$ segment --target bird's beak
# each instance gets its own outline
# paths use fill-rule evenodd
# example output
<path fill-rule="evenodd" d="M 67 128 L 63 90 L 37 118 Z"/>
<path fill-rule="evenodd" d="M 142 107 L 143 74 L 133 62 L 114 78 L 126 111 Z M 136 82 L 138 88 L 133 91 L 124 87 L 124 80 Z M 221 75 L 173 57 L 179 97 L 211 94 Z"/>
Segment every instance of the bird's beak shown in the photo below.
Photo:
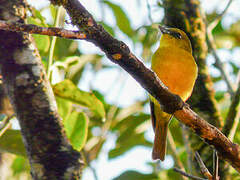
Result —
<path fill-rule="evenodd" d="M 158 26 L 162 34 L 169 34 L 171 32 L 168 30 L 169 29 L 160 25 Z"/>

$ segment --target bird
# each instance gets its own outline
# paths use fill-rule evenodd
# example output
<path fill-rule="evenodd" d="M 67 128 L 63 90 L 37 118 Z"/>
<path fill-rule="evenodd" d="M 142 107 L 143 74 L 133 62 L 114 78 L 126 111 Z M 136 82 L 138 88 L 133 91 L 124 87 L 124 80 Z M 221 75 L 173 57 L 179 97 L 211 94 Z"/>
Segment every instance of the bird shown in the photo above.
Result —
<path fill-rule="evenodd" d="M 155 72 L 158 77 L 168 89 L 172 93 L 179 95 L 184 102 L 191 96 L 198 72 L 198 68 L 194 58 L 192 54 L 192 50 L 191 43 L 188 37 L 185 32 L 177 28 L 170 28 L 159 25 L 159 28 L 161 32 L 160 43 L 158 48 L 152 57 L 151 65 L 151 69 Z M 164 162 L 166 152 L 167 138 L 168 125 L 173 115 L 165 112 L 161 109 L 161 106 L 157 100 L 150 95 L 150 103 L 151 115 L 152 123 L 155 135 L 154 140 L 152 155 L 152 159 L 155 160 L 159 159 Z"/>

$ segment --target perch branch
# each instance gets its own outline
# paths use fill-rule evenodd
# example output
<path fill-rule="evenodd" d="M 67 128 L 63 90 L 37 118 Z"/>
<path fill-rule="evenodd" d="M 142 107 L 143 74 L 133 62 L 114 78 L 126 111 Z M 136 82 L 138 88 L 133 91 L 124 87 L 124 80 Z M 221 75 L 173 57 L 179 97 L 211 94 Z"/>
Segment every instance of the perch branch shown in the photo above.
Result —
<path fill-rule="evenodd" d="M 176 95 L 171 93 L 158 78 L 154 72 L 144 66 L 144 64 L 133 54 L 131 52 L 126 44 L 114 38 L 108 33 L 104 30 L 102 26 L 96 23 L 92 16 L 82 5 L 78 0 L 50 0 L 54 4 L 62 5 L 67 11 L 71 18 L 73 25 L 77 25 L 79 29 L 80 29 L 89 37 L 84 39 L 93 43 L 101 49 L 107 56 L 110 60 L 120 66 L 126 71 L 146 90 L 154 97 L 157 99 L 162 106 L 164 111 L 168 113 L 172 114 L 180 121 L 189 127 L 199 136 L 203 139 L 210 145 L 214 146 L 218 152 L 219 156 L 229 162 L 234 168 L 240 172 L 240 147 L 232 142 L 220 131 L 215 127 L 211 125 L 207 122 L 201 118 L 194 112 L 182 101 L 180 97 Z"/>

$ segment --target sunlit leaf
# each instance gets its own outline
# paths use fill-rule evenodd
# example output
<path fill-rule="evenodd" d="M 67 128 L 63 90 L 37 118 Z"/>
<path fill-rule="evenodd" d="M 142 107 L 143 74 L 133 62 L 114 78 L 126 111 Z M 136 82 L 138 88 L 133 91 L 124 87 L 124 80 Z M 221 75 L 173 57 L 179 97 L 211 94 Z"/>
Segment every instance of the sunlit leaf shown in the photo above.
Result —
<path fill-rule="evenodd" d="M 41 25 L 45 27 L 48 27 L 48 25 L 47 25 L 45 17 L 43 17 L 40 11 L 32 7 L 31 11 L 33 15 L 33 17 L 36 21 L 36 19 L 40 20 L 41 24 L 35 24 L 37 25 Z"/>
<path fill-rule="evenodd" d="M 21 134 L 19 130 L 7 130 L 0 138 L 0 151 L 5 152 L 12 153 L 17 155 L 26 156 L 26 153 L 24 145 L 22 141 L 22 139 Z"/>
<path fill-rule="evenodd" d="M 14 160 L 11 166 L 11 167 L 13 171 L 13 175 L 15 176 L 23 172 L 27 172 L 28 173 L 30 172 L 30 168 L 29 161 L 25 158 L 21 156 L 17 156 Z"/>
<path fill-rule="evenodd" d="M 58 108 L 58 112 L 61 117 L 62 117 L 63 121 L 71 114 L 72 108 L 72 102 L 57 96 L 56 95 L 56 99 Z"/>
<path fill-rule="evenodd" d="M 116 19 L 117 26 L 118 26 L 121 31 L 130 37 L 132 36 L 133 32 L 129 18 L 127 16 L 123 10 L 120 6 L 115 4 L 108 1 L 102 1 L 106 4 L 111 8 L 113 12 Z"/>
<path fill-rule="evenodd" d="M 55 19 L 55 18 L 57 14 L 57 10 L 56 6 L 55 6 L 51 4 L 49 5 L 51 6 L 49 6 L 52 18 Z"/>
<path fill-rule="evenodd" d="M 221 21 L 219 21 L 219 22 L 212 31 L 213 35 L 214 34 L 222 33 L 224 31 Z"/>
<path fill-rule="evenodd" d="M 53 86 L 54 94 L 60 97 L 71 101 L 82 106 L 87 107 L 93 112 L 94 112 L 94 114 L 103 118 L 105 117 L 105 112 L 104 107 L 100 100 L 96 98 L 96 96 L 92 93 L 86 92 L 81 90 L 74 84 L 69 80 L 65 80 Z"/>
<path fill-rule="evenodd" d="M 50 45 L 50 40 L 49 36 L 46 36 L 34 34 L 32 35 L 36 44 L 37 48 L 40 52 L 41 53 L 47 53 L 49 49 Z"/>
<path fill-rule="evenodd" d="M 88 117 L 82 112 L 73 111 L 64 121 L 64 125 L 66 132 L 67 135 L 71 143 L 76 150 L 80 151 L 84 145 L 86 141 L 88 132 Z"/>
<path fill-rule="evenodd" d="M 107 110 L 107 107 L 108 109 L 110 105 L 106 103 L 108 102 L 105 101 L 105 99 L 104 95 L 100 93 L 100 92 L 96 90 L 92 90 L 92 92 L 103 104 L 105 109 Z"/>

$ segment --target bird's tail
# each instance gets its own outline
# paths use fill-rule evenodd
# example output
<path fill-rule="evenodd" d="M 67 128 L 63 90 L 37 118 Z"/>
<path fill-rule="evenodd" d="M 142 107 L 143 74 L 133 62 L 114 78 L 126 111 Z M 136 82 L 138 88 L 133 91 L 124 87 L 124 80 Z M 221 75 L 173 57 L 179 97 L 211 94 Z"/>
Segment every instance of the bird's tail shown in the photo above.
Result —
<path fill-rule="evenodd" d="M 167 138 L 168 124 L 169 122 L 164 123 L 160 124 L 161 123 L 156 123 L 155 132 L 154 144 L 152 153 L 152 157 L 154 160 L 159 159 L 163 161 L 165 158 L 167 142 Z"/>
<path fill-rule="evenodd" d="M 168 125 L 173 115 L 163 112 L 158 104 L 157 104 L 158 102 L 153 103 L 154 99 L 153 98 L 153 102 L 151 98 L 150 104 L 151 112 L 152 123 L 155 134 L 153 149 L 152 153 L 152 157 L 154 160 L 159 159 L 163 161 L 165 157 L 166 151 L 167 141 L 167 137 Z"/>

